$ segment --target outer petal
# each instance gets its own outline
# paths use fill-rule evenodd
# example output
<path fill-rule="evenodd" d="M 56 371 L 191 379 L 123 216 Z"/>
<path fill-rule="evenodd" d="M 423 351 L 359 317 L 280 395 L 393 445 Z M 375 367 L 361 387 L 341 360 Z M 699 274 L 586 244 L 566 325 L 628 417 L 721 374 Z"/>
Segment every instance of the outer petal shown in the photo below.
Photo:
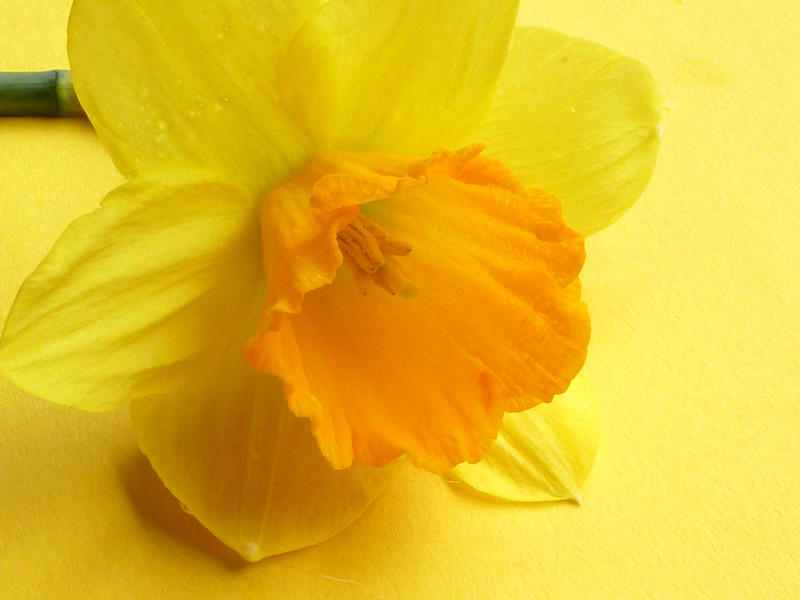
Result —
<path fill-rule="evenodd" d="M 306 420 L 295 417 L 288 410 L 280 381 L 273 377 L 255 373 L 244 363 L 238 342 L 214 369 L 200 374 L 183 390 L 176 394 L 139 398 L 130 405 L 138 443 L 168 488 L 196 518 L 221 540 L 251 561 L 318 543 L 334 535 L 357 518 L 374 498 L 389 484 L 397 470 L 394 466 L 378 469 L 358 466 L 342 471 L 333 470 L 316 445 Z"/>
<path fill-rule="evenodd" d="M 130 178 L 163 161 L 190 162 L 238 176 L 252 188 L 265 191 L 308 158 L 306 142 L 279 106 L 275 92 L 275 63 L 297 29 L 319 4 L 320 0 L 232 0 L 224 2 L 197 2 L 193 0 L 117 0 L 110 2 L 75 0 L 70 18 L 68 46 L 74 84 L 82 104 L 120 171 Z"/>
<path fill-rule="evenodd" d="M 451 471 L 453 475 L 472 487 L 488 494 L 510 500 L 529 502 L 568 499 L 580 500 L 580 489 L 590 473 L 596 454 L 599 437 L 599 417 L 595 402 L 582 378 L 578 376 L 573 381 L 568 391 L 557 397 L 553 401 L 522 412 L 506 414 L 497 439 L 483 460 L 475 464 L 459 464 Z"/>
<path fill-rule="evenodd" d="M 485 107 L 503 63 L 517 10 L 517 0 L 355 0 L 332 0 L 301 29 L 289 48 L 282 66 L 280 88 L 287 109 L 317 143 L 328 148 L 346 148 L 352 150 L 378 150 L 415 155 L 425 155 L 453 138 L 453 133 L 472 125 Z"/>
<path fill-rule="evenodd" d="M 608 226 L 634 203 L 649 181 L 655 162 L 659 140 L 660 101 L 653 80 L 645 65 L 595 44 L 540 28 L 517 28 L 492 106 L 484 120 L 465 142 L 480 141 L 487 143 L 487 153 L 502 159 L 524 183 L 551 192 L 562 201 L 566 222 L 586 235 Z"/>
<path fill-rule="evenodd" d="M 254 306 L 260 306 L 262 279 L 259 261 L 258 208 L 243 191 L 199 172 L 161 172 L 148 179 L 132 182 L 113 191 L 100 209 L 76 220 L 64 233 L 45 260 L 23 284 L 5 326 L 0 349 L 0 367 L 18 386 L 49 400 L 89 410 L 103 410 L 132 397 L 181 390 L 233 343 L 246 315 Z"/>
<path fill-rule="evenodd" d="M 299 315 L 275 314 L 248 343 L 248 359 L 257 369 L 278 375 L 285 381 L 287 398 L 295 415 L 309 417 L 321 449 L 336 467 L 345 467 L 353 460 L 379 466 L 406 452 L 419 464 L 439 473 L 461 461 L 478 461 L 489 448 L 498 429 L 503 411 L 522 410 L 564 391 L 583 363 L 589 334 L 588 317 L 575 279 L 583 261 L 582 238 L 561 223 L 558 201 L 542 192 L 526 192 L 498 162 L 475 157 L 478 148 L 437 155 L 430 161 L 426 184 L 406 189 L 395 196 L 361 208 L 392 237 L 410 243 L 411 254 L 397 259 L 395 265 L 418 290 L 411 297 L 393 296 L 376 286 L 365 295 L 346 262 L 332 284 L 307 293 Z"/>

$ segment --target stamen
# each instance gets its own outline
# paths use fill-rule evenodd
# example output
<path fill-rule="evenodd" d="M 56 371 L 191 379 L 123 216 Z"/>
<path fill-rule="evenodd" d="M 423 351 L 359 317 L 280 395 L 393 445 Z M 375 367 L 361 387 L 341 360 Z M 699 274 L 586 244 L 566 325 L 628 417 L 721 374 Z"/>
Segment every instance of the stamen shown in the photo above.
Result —
<path fill-rule="evenodd" d="M 360 216 L 355 219 L 344 229 L 337 234 L 340 248 L 345 256 L 349 257 L 360 269 L 369 273 L 374 273 L 384 264 L 386 259 L 381 249 L 379 241 L 376 237 L 364 224 L 365 219 Z"/>
<path fill-rule="evenodd" d="M 346 261 L 352 268 L 355 277 L 363 293 L 367 293 L 372 283 L 377 284 L 393 295 L 398 293 L 405 294 L 412 286 L 393 256 L 404 256 L 410 253 L 411 247 L 405 242 L 389 237 L 379 225 L 362 215 L 359 215 L 337 234 L 340 249 Z"/>

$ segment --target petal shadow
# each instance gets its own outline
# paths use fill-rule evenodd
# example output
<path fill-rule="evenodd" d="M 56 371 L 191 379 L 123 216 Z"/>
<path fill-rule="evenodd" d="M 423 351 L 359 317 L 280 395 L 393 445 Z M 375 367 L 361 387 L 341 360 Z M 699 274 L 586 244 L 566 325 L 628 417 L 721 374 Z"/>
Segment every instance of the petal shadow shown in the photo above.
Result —
<path fill-rule="evenodd" d="M 145 526 L 158 530 L 214 558 L 231 570 L 238 570 L 250 564 L 216 538 L 191 515 L 184 510 L 179 502 L 163 484 L 143 454 L 137 452 L 118 466 L 119 477 L 135 511 Z"/>

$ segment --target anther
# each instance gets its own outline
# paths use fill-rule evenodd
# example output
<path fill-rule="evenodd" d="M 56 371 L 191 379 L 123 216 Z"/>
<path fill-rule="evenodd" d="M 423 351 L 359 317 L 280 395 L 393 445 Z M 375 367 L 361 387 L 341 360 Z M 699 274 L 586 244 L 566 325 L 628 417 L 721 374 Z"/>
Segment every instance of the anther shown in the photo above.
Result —
<path fill-rule="evenodd" d="M 378 224 L 359 214 L 337 236 L 339 247 L 345 259 L 352 268 L 355 277 L 363 292 L 367 293 L 371 283 L 377 284 L 390 293 L 394 294 L 406 292 L 411 286 L 393 256 L 404 256 L 410 253 L 411 248 L 407 243 L 390 237 Z"/>

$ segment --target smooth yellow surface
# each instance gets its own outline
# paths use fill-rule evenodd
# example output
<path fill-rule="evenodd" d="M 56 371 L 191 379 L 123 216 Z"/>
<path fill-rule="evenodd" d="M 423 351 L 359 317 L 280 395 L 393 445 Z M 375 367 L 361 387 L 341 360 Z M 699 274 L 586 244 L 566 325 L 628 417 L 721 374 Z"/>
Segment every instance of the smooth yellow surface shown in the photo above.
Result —
<path fill-rule="evenodd" d="M 584 376 L 597 398 L 606 426 L 595 469 L 583 493 L 583 503 L 534 506 L 489 503 L 421 471 L 402 476 L 355 525 L 320 546 L 247 566 L 197 526 L 163 489 L 136 450 L 126 409 L 93 415 L 36 400 L 0 381 L 0 597 L 6 598 L 620 598 L 794 598 L 800 596 L 800 501 L 796 498 L 800 468 L 798 367 L 800 318 L 798 180 L 800 11 L 793 0 L 761 3 L 674 1 L 598 3 L 582 1 L 524 3 L 522 20 L 600 42 L 640 59 L 652 69 L 666 102 L 663 143 L 654 179 L 641 201 L 617 225 L 589 240 L 584 292 L 593 314 L 594 335 Z M 120 178 L 88 127 L 80 122 L 0 121 L 0 315 L 7 314 L 16 290 L 70 220 L 91 209 Z M 6 0 L 0 7 L 0 63 L 3 69 L 66 68 L 65 39 L 67 0 Z"/>

